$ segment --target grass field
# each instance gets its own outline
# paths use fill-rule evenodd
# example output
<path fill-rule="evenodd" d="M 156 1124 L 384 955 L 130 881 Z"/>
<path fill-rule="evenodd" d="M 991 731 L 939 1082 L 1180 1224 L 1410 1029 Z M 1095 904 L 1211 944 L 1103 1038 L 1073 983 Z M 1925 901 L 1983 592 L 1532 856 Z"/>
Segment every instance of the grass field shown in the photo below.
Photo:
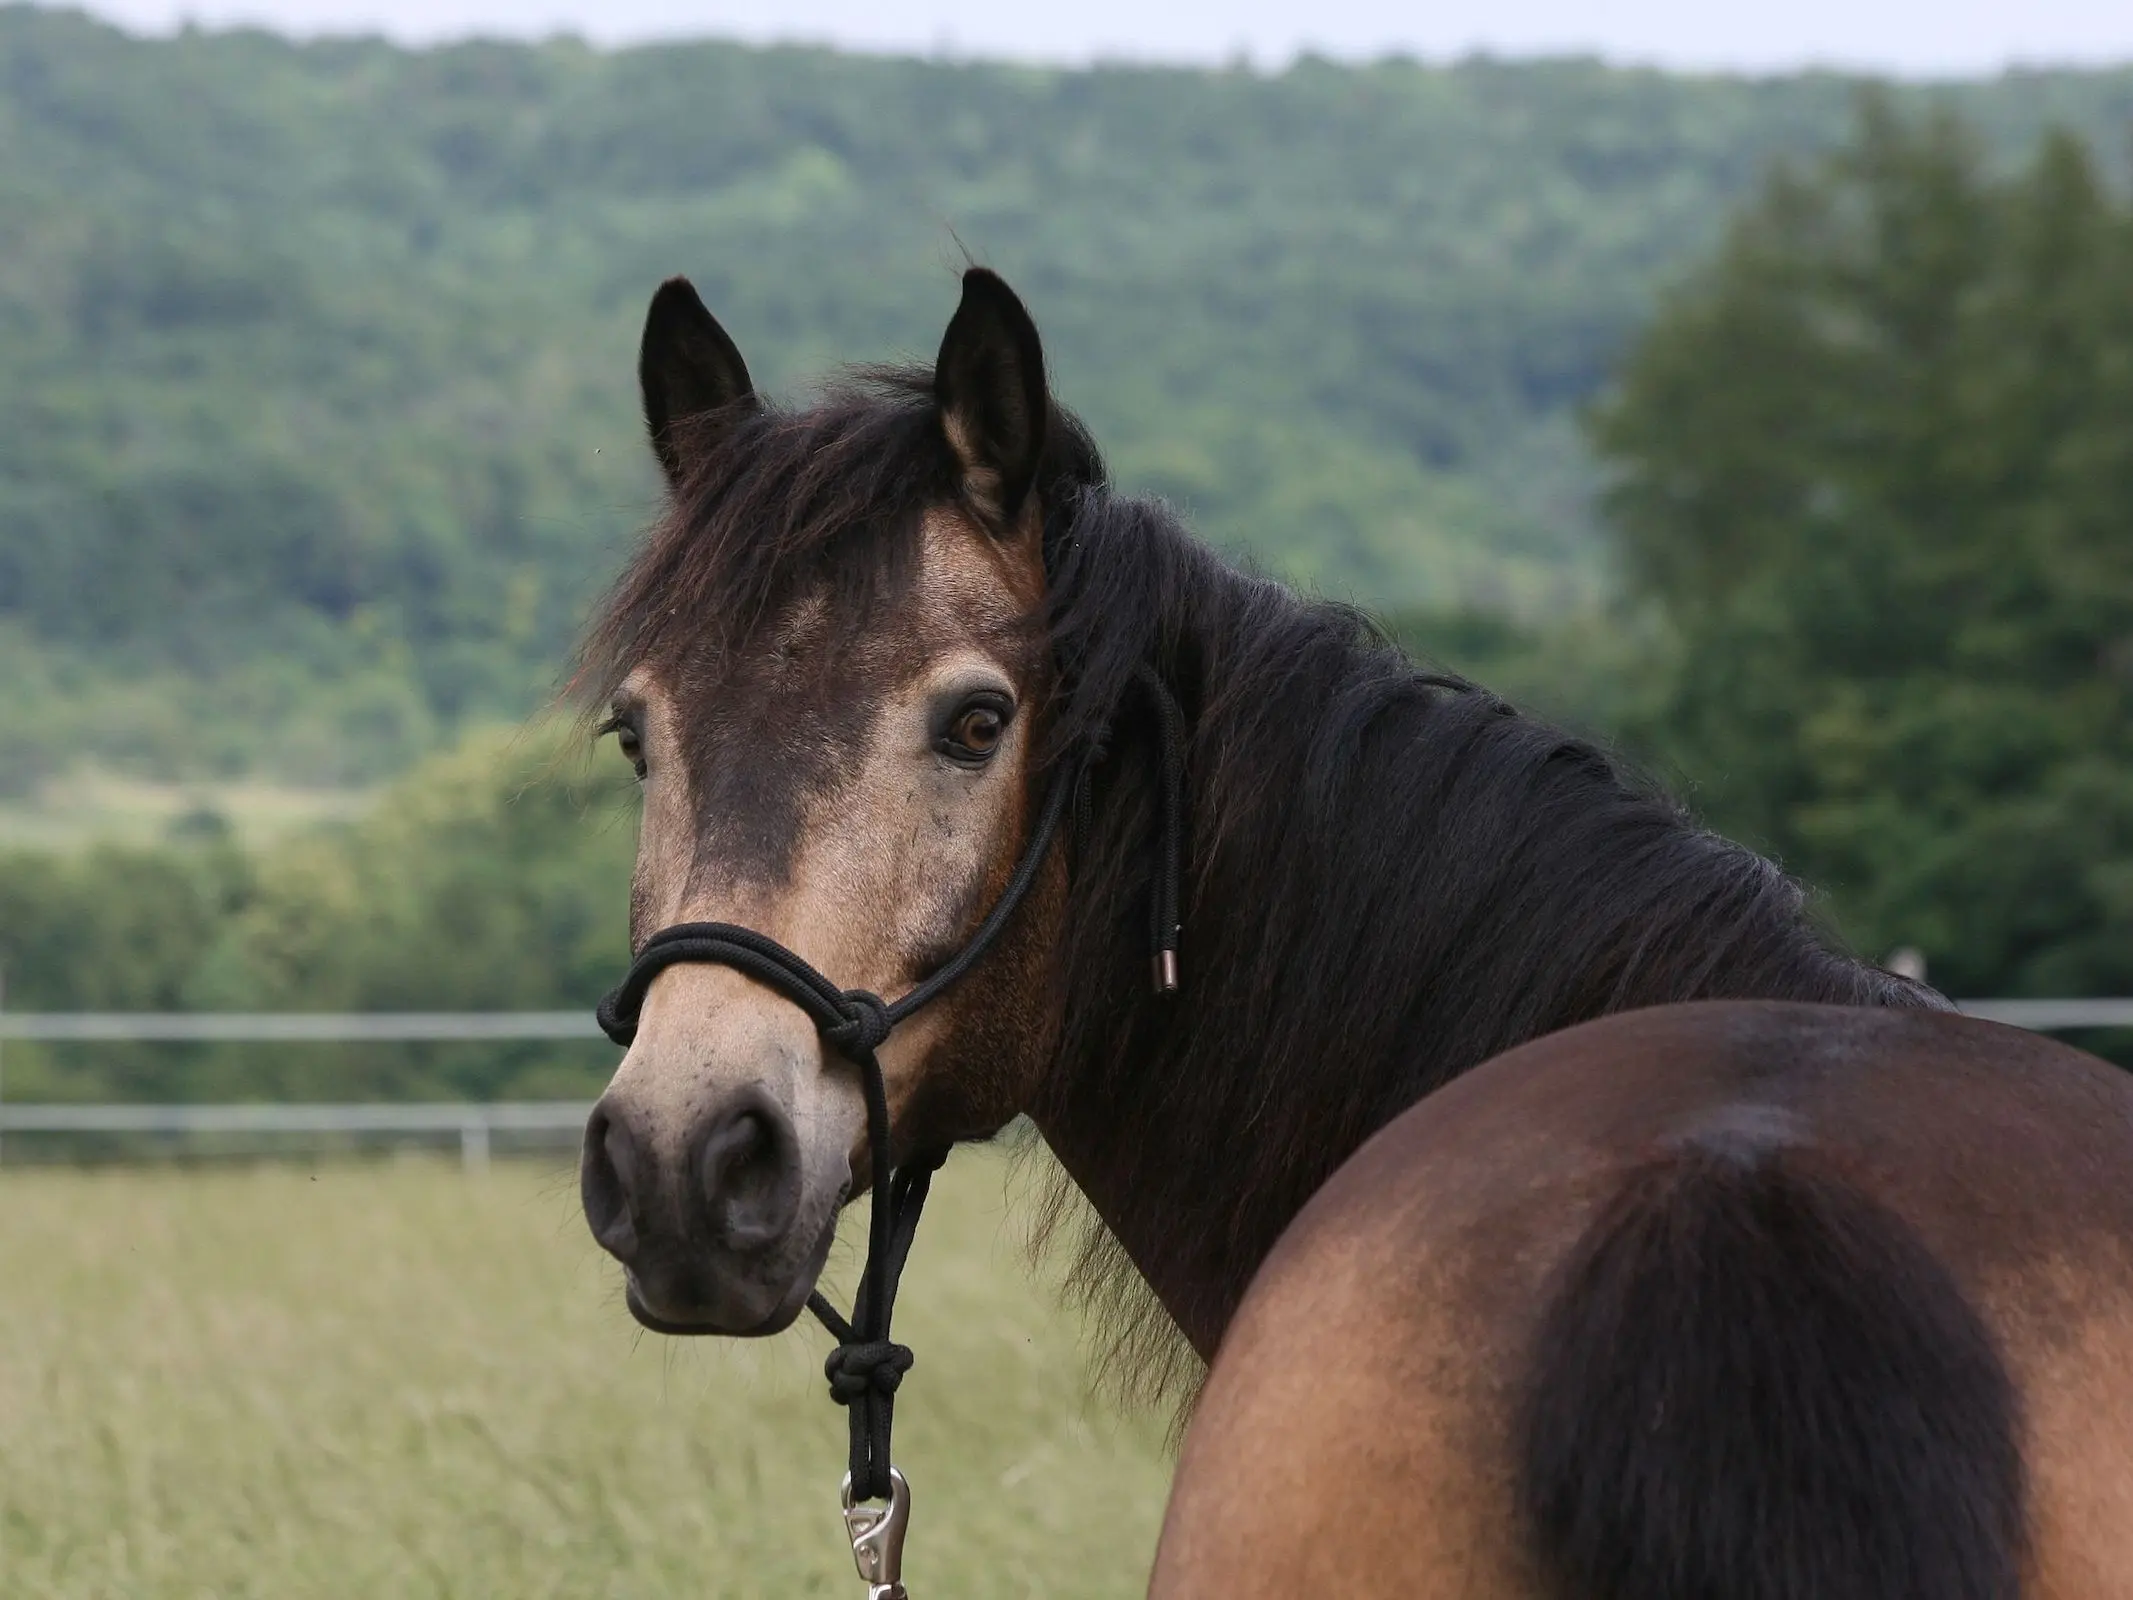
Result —
<path fill-rule="evenodd" d="M 473 1178 L 444 1163 L 403 1161 L 302 1167 L 0 1170 L 0 1593 L 33 1597 L 591 1597 L 864 1596 L 842 1538 L 836 1500 L 845 1421 L 822 1390 L 824 1336 L 810 1326 L 761 1345 L 671 1341 L 639 1333 L 621 1305 L 617 1280 L 584 1234 L 571 1173 L 556 1164 L 511 1161 Z M 1004 1159 L 979 1153 L 950 1164 L 907 1275 L 897 1326 L 920 1359 L 901 1396 L 896 1445 L 916 1498 L 906 1576 L 919 1600 L 967 1596 L 1123 1597 L 1141 1592 L 1168 1476 L 1157 1420 L 1120 1421 L 1091 1393 L 1072 1321 L 1028 1275 L 1003 1191 Z M 847 1243 L 833 1274 L 849 1283 L 856 1259 Z"/>

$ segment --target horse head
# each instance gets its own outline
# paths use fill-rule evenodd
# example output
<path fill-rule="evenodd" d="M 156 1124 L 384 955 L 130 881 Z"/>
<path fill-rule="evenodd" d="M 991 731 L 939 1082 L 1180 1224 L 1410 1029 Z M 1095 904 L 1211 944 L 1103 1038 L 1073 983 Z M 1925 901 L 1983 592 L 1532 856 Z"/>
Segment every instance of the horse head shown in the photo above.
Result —
<path fill-rule="evenodd" d="M 1050 401 L 1039 336 L 1021 303 L 994 274 L 971 269 L 932 369 L 864 374 L 805 410 L 780 410 L 758 397 L 738 349 L 685 280 L 667 282 L 651 301 L 639 370 L 648 429 L 669 489 L 669 509 L 610 598 L 587 644 L 584 675 L 643 791 L 631 900 L 632 946 L 677 923 L 733 923 L 767 936 L 843 987 L 895 999 L 962 948 L 1000 894 L 1030 838 L 1052 755 L 1046 735 L 1056 675 L 1045 623 L 1047 522 L 1101 471 L 1081 429 Z M 791 1324 L 815 1284 L 846 1200 L 872 1179 L 859 1073 L 787 997 L 729 965 L 689 963 L 661 969 L 643 991 L 633 1041 L 588 1124 L 580 1177 L 593 1234 L 627 1269 L 632 1312 L 663 1332 L 769 1335 Z M 983 981 L 963 984 L 897 1030 L 879 1051 L 894 1153 L 994 1133 L 1021 1109 L 1058 1028 L 1050 949 L 1065 887 L 1063 859 L 1051 850 L 1013 923 L 985 953 Z"/>

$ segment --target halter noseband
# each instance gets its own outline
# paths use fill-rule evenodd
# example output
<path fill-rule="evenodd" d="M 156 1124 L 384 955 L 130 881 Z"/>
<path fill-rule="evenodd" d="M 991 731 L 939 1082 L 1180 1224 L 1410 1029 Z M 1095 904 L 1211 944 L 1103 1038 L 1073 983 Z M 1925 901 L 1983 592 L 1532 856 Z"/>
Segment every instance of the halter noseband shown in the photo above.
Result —
<path fill-rule="evenodd" d="M 1086 825 L 1090 775 L 1104 757 L 1102 730 L 1059 771 L 1027 846 L 998 900 L 958 954 L 893 1003 L 863 989 L 841 989 L 797 954 L 757 931 L 716 921 L 675 924 L 648 937 L 619 984 L 596 1007 L 597 1024 L 614 1043 L 626 1047 L 635 1040 L 643 1001 L 659 972 L 680 963 L 728 965 L 780 994 L 807 1014 L 824 1042 L 857 1065 L 866 1108 L 872 1199 L 867 1257 L 849 1322 L 816 1290 L 806 1305 L 838 1343 L 824 1364 L 833 1400 L 849 1409 L 851 1458 L 843 1489 L 846 1522 L 861 1575 L 877 1600 L 905 1600 L 898 1567 L 910 1491 L 890 1460 L 894 1394 L 914 1358 L 910 1349 L 889 1339 L 894 1298 L 933 1176 L 950 1154 L 946 1145 L 916 1150 L 900 1168 L 892 1168 L 890 1114 L 878 1050 L 895 1027 L 964 977 L 998 938 L 1035 882 L 1071 808 Z M 1158 672 L 1144 663 L 1134 674 L 1155 712 L 1159 730 L 1162 854 L 1150 901 L 1154 986 L 1159 995 L 1178 989 L 1185 731 L 1183 713 Z M 888 1501 L 881 1511 L 861 1503 Z"/>

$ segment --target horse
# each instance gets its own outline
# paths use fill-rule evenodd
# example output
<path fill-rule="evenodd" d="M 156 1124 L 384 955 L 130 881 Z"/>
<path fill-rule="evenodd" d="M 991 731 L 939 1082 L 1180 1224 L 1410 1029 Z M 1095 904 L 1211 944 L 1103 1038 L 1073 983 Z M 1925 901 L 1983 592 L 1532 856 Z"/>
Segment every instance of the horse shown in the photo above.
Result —
<path fill-rule="evenodd" d="M 1178 1395 L 1189 1417 L 1149 1589 L 1152 1596 L 1455 1596 L 1505 1600 L 2088 1600 L 2133 1592 L 2133 1088 L 2104 1061 L 1958 1013 L 1933 989 L 1845 954 L 1782 869 L 1708 830 L 1613 754 L 1407 657 L 1358 613 L 1239 569 L 1193 538 L 1172 509 L 1113 488 L 1089 431 L 1053 396 L 1036 323 L 997 275 L 970 268 L 933 365 L 854 371 L 797 409 L 761 398 L 733 341 L 682 278 L 652 298 L 638 373 L 667 506 L 588 628 L 574 680 L 634 768 L 643 794 L 629 918 L 640 963 L 675 926 L 725 928 L 726 955 L 642 967 L 629 1001 L 629 1047 L 589 1122 L 580 1171 L 587 1218 L 644 1326 L 673 1335 L 771 1336 L 800 1315 L 848 1200 L 911 1159 L 1030 1120 L 1094 1218 L 1072 1276 L 1104 1316 L 1113 1375 Z M 923 1010 L 844 1002 L 927 986 Z"/>

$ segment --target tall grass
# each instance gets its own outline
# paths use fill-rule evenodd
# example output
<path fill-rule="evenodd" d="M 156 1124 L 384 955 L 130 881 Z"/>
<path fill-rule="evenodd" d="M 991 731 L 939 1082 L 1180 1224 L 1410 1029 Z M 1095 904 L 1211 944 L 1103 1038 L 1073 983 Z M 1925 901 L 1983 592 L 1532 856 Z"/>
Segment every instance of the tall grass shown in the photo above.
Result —
<path fill-rule="evenodd" d="M 509 1162 L 478 1178 L 437 1162 L 0 1172 L 0 1591 L 11 1597 L 301 1600 L 313 1596 L 707 1597 L 863 1594 L 842 1541 L 836 1498 L 845 1421 L 822 1392 L 822 1335 L 804 1328 L 760 1345 L 673 1342 L 638 1332 L 621 1305 L 615 1274 L 586 1239 L 566 1170 Z M 907 1577 L 919 1598 L 1125 1596 L 1141 1591 L 1168 1476 L 1156 1421 L 1115 1421 L 1092 1399 L 1071 1323 L 1027 1277 L 996 1156 L 963 1156 L 949 1167 L 906 1280 L 898 1327 L 920 1354 L 899 1406 L 898 1454 L 916 1489 Z M 835 1272 L 848 1283 L 856 1266 L 848 1245 Z"/>

